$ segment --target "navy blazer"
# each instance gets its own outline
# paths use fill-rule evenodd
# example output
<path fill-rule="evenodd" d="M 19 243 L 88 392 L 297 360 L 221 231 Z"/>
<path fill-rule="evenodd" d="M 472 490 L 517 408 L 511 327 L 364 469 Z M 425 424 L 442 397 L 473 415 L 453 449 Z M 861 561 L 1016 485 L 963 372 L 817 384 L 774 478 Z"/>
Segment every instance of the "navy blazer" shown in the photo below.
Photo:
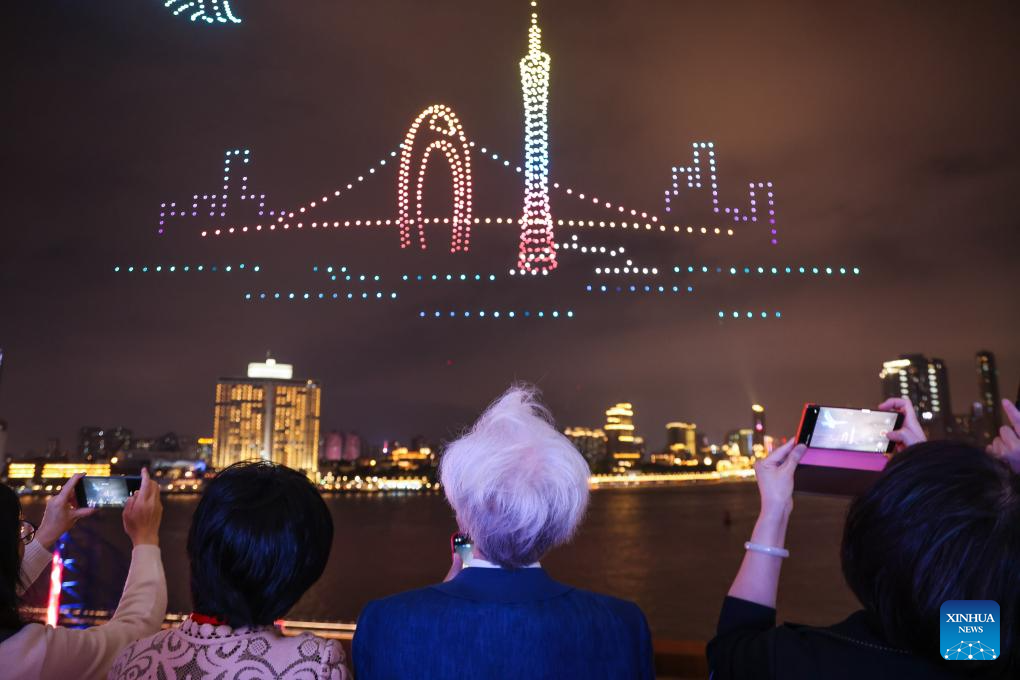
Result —
<path fill-rule="evenodd" d="M 641 610 L 632 602 L 577 589 L 556 582 L 541 568 L 508 569 L 466 568 L 452 581 L 370 602 L 361 613 L 353 642 L 353 663 L 357 680 L 428 678 L 575 678 L 598 679 L 654 678 L 654 664 L 649 627 Z"/>

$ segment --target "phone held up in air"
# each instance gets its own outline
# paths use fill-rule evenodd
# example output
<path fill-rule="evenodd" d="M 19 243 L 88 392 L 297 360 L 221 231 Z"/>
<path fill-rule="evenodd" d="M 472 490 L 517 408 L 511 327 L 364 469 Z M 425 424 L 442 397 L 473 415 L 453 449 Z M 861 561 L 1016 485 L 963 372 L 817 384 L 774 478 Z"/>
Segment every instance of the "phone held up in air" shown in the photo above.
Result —
<path fill-rule="evenodd" d="M 888 432 L 899 429 L 903 422 L 903 414 L 891 411 L 836 407 L 813 404 L 805 404 L 796 441 L 808 447 L 795 472 L 795 491 L 806 493 L 855 496 L 864 493 L 875 481 L 888 462 L 888 456 L 894 449 L 895 443 L 888 439 Z"/>
<path fill-rule="evenodd" d="M 451 537 L 451 552 L 455 552 L 459 555 L 464 566 L 469 565 L 472 559 L 472 548 L 473 546 L 471 538 L 466 534 L 459 532 L 455 532 Z"/>
<path fill-rule="evenodd" d="M 81 478 L 75 488 L 77 504 L 79 508 L 123 508 L 130 496 L 140 489 L 141 483 L 141 476 L 118 476 L 104 477 L 86 476 Z"/>

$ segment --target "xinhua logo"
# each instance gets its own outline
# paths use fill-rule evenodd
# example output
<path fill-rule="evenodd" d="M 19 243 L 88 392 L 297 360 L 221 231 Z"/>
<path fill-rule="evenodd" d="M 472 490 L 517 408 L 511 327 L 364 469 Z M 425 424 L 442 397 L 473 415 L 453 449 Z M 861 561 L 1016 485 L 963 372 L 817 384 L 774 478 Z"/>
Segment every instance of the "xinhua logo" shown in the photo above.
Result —
<path fill-rule="evenodd" d="M 988 600 L 953 600 L 942 603 L 940 614 L 940 655 L 946 660 L 995 660 L 1000 654 L 1000 608 L 996 602 Z"/>

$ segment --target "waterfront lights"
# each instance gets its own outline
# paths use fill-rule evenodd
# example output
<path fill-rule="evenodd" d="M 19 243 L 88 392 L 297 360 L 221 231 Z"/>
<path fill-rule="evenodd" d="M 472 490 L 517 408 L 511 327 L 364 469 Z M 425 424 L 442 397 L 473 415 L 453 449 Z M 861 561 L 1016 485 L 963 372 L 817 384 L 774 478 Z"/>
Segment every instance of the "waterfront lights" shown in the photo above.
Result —
<path fill-rule="evenodd" d="M 541 50 L 541 30 L 538 24 L 538 15 L 536 10 L 531 16 L 527 55 L 520 61 L 520 69 L 525 111 L 524 142 L 525 162 L 524 166 L 525 182 L 523 213 L 520 222 L 521 230 L 517 268 L 522 271 L 552 271 L 557 265 L 554 243 L 554 223 L 551 215 L 548 172 L 549 161 L 548 106 L 550 67 L 551 56 Z M 538 2 L 532 2 L 532 7 L 536 7 Z"/>
<path fill-rule="evenodd" d="M 451 170 L 453 187 L 453 203 L 451 253 L 469 250 L 470 228 L 472 221 L 472 190 L 470 148 L 458 118 L 449 107 L 440 104 L 427 107 L 412 123 L 402 145 L 398 174 L 397 198 L 401 249 L 411 246 L 411 229 L 416 226 L 421 249 L 426 249 L 423 208 L 424 182 L 429 160 L 433 152 L 439 150 L 445 157 Z M 427 145 L 418 159 L 415 144 L 419 136 L 419 129 L 424 125 L 439 137 Z M 411 165 L 417 160 L 418 164 L 416 176 L 415 217 L 411 217 L 410 198 Z"/>

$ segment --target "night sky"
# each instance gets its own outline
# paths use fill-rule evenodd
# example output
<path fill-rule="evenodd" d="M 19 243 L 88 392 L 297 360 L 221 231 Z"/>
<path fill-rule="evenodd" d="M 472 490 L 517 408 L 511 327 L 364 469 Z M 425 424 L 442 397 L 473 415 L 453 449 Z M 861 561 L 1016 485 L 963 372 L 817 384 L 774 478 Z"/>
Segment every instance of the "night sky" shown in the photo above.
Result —
<path fill-rule="evenodd" d="M 557 230 L 558 240 L 624 247 L 637 264 L 665 272 L 650 284 L 694 285 L 693 295 L 601 295 L 584 292 L 601 260 L 563 253 L 561 269 L 540 281 L 508 279 L 516 257 L 516 226 L 477 226 L 469 255 L 449 255 L 449 227 L 426 229 L 430 250 L 399 250 L 396 228 L 318 230 L 202 239 L 203 228 L 257 222 L 242 210 L 225 220 L 181 220 L 157 237 L 159 203 L 218 189 L 225 149 L 251 148 L 250 184 L 273 208 L 297 206 L 350 182 L 398 146 L 413 118 L 430 103 L 446 103 L 457 112 L 469 138 L 521 163 L 523 125 L 518 62 L 525 52 L 529 6 L 524 0 L 235 1 L 242 25 L 206 26 L 170 16 L 159 0 L 34 0 L 5 7 L 8 57 L 0 257 L 0 344 L 8 354 L 0 390 L 0 416 L 10 423 L 9 451 L 42 450 L 53 435 L 70 449 L 80 425 L 127 426 L 140 435 L 211 435 L 214 383 L 272 352 L 324 386 L 322 429 L 356 430 L 371 440 L 450 437 L 514 379 L 541 386 L 560 425 L 599 425 L 609 403 L 633 401 L 640 435 L 660 447 L 667 419 L 695 420 L 713 440 L 750 420 L 750 403 L 765 403 L 772 433 L 791 434 L 804 401 L 865 406 L 878 401 L 880 362 L 910 351 L 941 357 L 948 362 L 954 411 L 965 412 L 977 395 L 974 351 L 996 352 L 1004 396 L 1015 393 L 1020 375 L 1020 237 L 1017 198 L 1020 176 L 1020 22 L 1015 2 L 623 2 L 556 0 L 541 6 L 545 50 L 552 56 L 550 123 L 552 180 L 659 216 L 662 224 L 735 228 L 734 237 L 660 236 L 615 230 Z M 775 182 L 780 245 L 770 247 L 765 225 L 734 224 L 711 214 L 708 192 L 682 189 L 667 217 L 663 201 L 672 165 L 690 164 L 692 141 L 715 142 L 722 205 L 746 206 L 748 181 Z M 519 216 L 522 178 L 475 154 L 475 205 L 478 216 Z M 396 217 L 395 161 L 321 215 L 332 220 Z M 673 266 L 858 266 L 858 277 L 674 275 Z M 361 290 L 398 291 L 396 302 L 244 302 L 245 292 Z M 420 310 L 573 309 L 573 319 L 420 319 Z M 114 266 L 243 263 L 248 272 L 128 275 Z M 450 216 L 449 175 L 437 158 L 427 179 L 426 213 Z M 501 280 L 486 284 L 401 284 L 401 273 L 498 273 Z M 376 287 L 342 286 L 312 272 L 315 263 L 383 277 Z M 554 192 L 554 218 L 619 218 Z M 719 320 L 718 310 L 782 311 L 782 319 Z M 619 274 L 612 285 L 647 282 Z"/>

